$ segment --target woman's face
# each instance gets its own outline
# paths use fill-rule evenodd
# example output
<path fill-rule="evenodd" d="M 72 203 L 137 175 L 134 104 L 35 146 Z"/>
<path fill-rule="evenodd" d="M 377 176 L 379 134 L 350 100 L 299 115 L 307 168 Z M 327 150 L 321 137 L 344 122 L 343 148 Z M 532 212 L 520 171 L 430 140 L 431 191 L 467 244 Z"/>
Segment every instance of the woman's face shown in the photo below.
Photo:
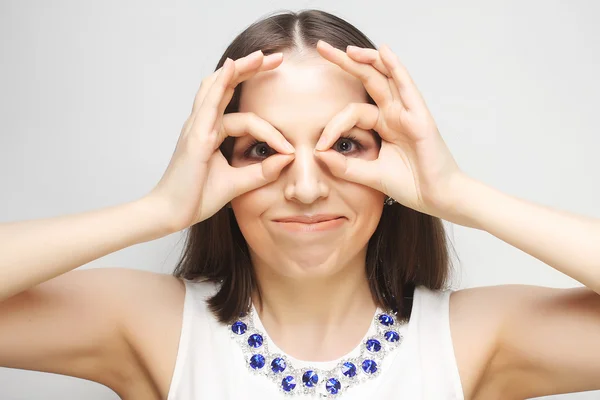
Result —
<path fill-rule="evenodd" d="M 273 125 L 295 148 L 295 159 L 284 168 L 276 181 L 233 199 L 231 204 L 239 226 L 247 242 L 255 268 L 269 268 L 271 273 L 297 278 L 331 275 L 348 265 L 363 265 L 368 241 L 376 228 L 382 213 L 384 195 L 374 189 L 334 177 L 323 163 L 314 156 L 314 149 L 323 129 L 332 117 L 351 103 L 367 103 L 366 93 L 361 81 L 314 53 L 301 58 L 286 54 L 283 63 L 275 70 L 261 73 L 244 83 L 240 103 L 240 112 L 252 112 Z M 376 133 L 355 127 L 344 134 L 331 148 L 347 156 L 371 160 L 378 158 L 379 147 Z M 234 146 L 231 164 L 238 167 L 260 162 L 274 152 L 265 143 L 253 144 L 254 139 L 248 135 L 237 139 Z M 309 225 L 305 223 L 277 221 L 288 217 L 308 217 L 324 215 L 338 220 Z"/>

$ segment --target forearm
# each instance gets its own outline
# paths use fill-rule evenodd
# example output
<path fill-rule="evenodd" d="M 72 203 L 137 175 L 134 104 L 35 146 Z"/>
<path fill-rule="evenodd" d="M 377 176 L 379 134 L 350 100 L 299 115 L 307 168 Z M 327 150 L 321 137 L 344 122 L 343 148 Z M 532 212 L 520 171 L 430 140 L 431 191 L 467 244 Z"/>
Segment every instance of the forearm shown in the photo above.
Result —
<path fill-rule="evenodd" d="M 600 294 L 600 220 L 589 217 L 585 217 L 554 209 L 510 196 L 480 182 L 466 177 L 463 182 L 459 191 L 461 200 L 457 206 L 457 212 L 461 215 L 460 219 L 466 221 L 465 225 L 486 231 L 507 243 L 525 252 L 580 282 Z"/>
<path fill-rule="evenodd" d="M 89 262 L 129 246 L 159 238 L 168 234 L 164 220 L 152 199 L 144 198 L 133 202 L 93 211 L 73 215 L 44 219 L 0 224 L 0 301 L 43 282 L 65 273 Z"/>

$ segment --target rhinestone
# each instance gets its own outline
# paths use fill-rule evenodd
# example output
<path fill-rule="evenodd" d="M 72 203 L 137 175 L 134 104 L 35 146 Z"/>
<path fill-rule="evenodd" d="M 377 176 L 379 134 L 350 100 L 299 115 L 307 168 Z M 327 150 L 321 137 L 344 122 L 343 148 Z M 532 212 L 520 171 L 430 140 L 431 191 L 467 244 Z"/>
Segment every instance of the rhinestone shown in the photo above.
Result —
<path fill-rule="evenodd" d="M 247 330 L 247 326 L 244 322 L 240 321 L 236 321 L 232 326 L 231 329 L 233 332 L 239 335 L 243 335 L 246 331 Z"/>
<path fill-rule="evenodd" d="M 293 390 L 296 386 L 295 380 L 293 376 L 286 376 L 282 381 L 282 387 L 284 391 L 289 392 Z"/>
<path fill-rule="evenodd" d="M 314 371 L 310 370 L 304 373 L 302 377 L 302 380 L 305 386 L 310 387 L 311 387 L 315 386 L 318 382 L 318 376 Z"/>
<path fill-rule="evenodd" d="M 346 362 L 343 364 L 341 369 L 343 374 L 348 377 L 354 377 L 356 374 L 357 370 L 355 365 L 351 362 Z"/>
<path fill-rule="evenodd" d="M 263 337 L 259 334 L 253 334 L 248 338 L 248 342 L 247 340 L 249 346 L 255 348 L 262 346 L 263 342 Z"/>
<path fill-rule="evenodd" d="M 286 363 L 284 359 L 278 357 L 274 359 L 271 363 L 271 368 L 274 373 L 279 373 L 283 372 L 286 368 Z"/>
<path fill-rule="evenodd" d="M 396 326 L 404 323 L 399 316 L 390 310 L 378 312 L 372 323 L 378 332 L 367 338 L 361 345 L 360 349 L 362 355 L 358 363 L 353 359 L 347 359 L 333 369 L 323 371 L 305 366 L 302 370 L 297 370 L 283 355 L 270 353 L 267 348 L 268 337 L 254 326 L 253 321 L 254 310 L 250 309 L 248 314 L 245 314 L 229 326 L 233 333 L 241 339 L 238 343 L 242 346 L 242 350 L 246 355 L 246 360 L 249 370 L 258 375 L 264 375 L 274 379 L 274 385 L 280 385 L 280 390 L 289 395 L 312 394 L 316 388 L 320 397 L 337 397 L 349 386 L 363 382 L 363 378 L 372 379 L 380 374 L 379 365 L 388 353 L 385 346 L 392 348 L 391 343 L 398 344 L 403 338 Z M 264 367 L 269 364 L 271 371 Z M 327 378 L 322 380 L 319 375 Z M 371 353 L 373 356 L 365 355 Z"/>
<path fill-rule="evenodd" d="M 264 367 L 265 363 L 265 358 L 263 355 L 259 354 L 254 354 L 250 359 L 250 366 L 254 369 L 260 369 Z"/>
<path fill-rule="evenodd" d="M 364 360 L 362 364 L 362 368 L 365 373 L 372 374 L 376 372 L 377 370 L 377 363 L 373 360 L 368 359 Z"/>
<path fill-rule="evenodd" d="M 379 352 L 381 349 L 381 344 L 378 340 L 374 339 L 370 339 L 366 341 L 366 348 L 371 352 Z"/>
<path fill-rule="evenodd" d="M 331 378 L 327 380 L 326 385 L 326 390 L 331 394 L 336 394 L 340 391 L 341 387 L 341 383 L 335 378 Z"/>
<path fill-rule="evenodd" d="M 400 339 L 400 335 L 395 331 L 386 331 L 384 335 L 385 339 L 389 342 L 395 342 L 399 340 Z"/>
<path fill-rule="evenodd" d="M 394 319 L 389 315 L 387 314 L 383 314 L 379 316 L 379 321 L 381 324 L 385 326 L 389 326 L 394 324 Z"/>

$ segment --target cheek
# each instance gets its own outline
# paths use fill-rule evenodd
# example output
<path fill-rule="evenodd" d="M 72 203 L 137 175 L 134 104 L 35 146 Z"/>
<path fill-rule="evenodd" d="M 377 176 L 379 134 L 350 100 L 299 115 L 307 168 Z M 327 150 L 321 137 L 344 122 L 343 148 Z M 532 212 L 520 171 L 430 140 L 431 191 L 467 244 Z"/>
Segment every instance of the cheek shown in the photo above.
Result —
<path fill-rule="evenodd" d="M 264 237 L 264 230 L 262 226 L 261 217 L 269 208 L 273 202 L 270 200 L 272 193 L 265 188 L 260 188 L 253 191 L 246 193 L 231 200 L 232 209 L 241 232 L 248 242 L 252 242 L 254 237 Z"/>
<path fill-rule="evenodd" d="M 262 213 L 266 207 L 265 205 L 266 201 L 261 201 L 261 197 L 260 190 L 256 190 L 251 192 L 246 193 L 231 200 L 231 204 L 238 223 L 254 219 Z"/>
<path fill-rule="evenodd" d="M 375 145 L 369 146 L 369 148 L 365 153 L 364 158 L 370 161 L 375 160 L 379 157 L 379 154 L 380 148 L 377 144 L 373 144 Z"/>
<path fill-rule="evenodd" d="M 347 202 L 354 211 L 361 224 L 364 224 L 364 229 L 371 231 L 375 230 L 383 211 L 385 195 L 378 191 L 361 185 L 353 184 L 344 189 L 344 196 Z"/>

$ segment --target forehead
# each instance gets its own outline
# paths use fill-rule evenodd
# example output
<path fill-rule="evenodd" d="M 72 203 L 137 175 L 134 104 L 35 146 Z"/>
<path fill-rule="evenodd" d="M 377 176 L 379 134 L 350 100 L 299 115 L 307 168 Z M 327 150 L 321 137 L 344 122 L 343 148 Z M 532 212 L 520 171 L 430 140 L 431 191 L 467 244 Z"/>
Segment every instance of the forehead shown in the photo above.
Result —
<path fill-rule="evenodd" d="M 262 72 L 244 82 L 240 100 L 240 112 L 253 112 L 273 125 L 285 130 L 294 126 L 311 124 L 322 127 L 338 112 L 350 103 L 357 102 L 363 103 L 367 101 L 367 95 L 362 83 L 359 79 L 344 71 L 339 67 L 317 55 L 300 59 L 284 56 L 284 60 L 280 66 L 271 71 Z"/>

